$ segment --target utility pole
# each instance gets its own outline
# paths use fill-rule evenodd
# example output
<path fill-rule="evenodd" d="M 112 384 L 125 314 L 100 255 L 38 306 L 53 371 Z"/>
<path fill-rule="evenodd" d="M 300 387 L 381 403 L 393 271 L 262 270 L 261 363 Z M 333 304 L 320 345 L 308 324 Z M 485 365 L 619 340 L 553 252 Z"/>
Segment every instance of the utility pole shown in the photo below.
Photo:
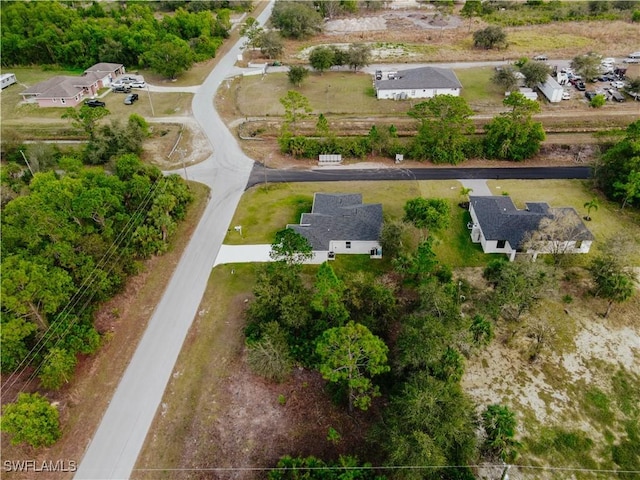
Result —
<path fill-rule="evenodd" d="M 152 102 L 151 95 L 148 83 L 146 84 L 147 88 L 148 96 L 150 104 L 152 115 L 154 117 L 155 117 L 154 108 Z"/>
<path fill-rule="evenodd" d="M 23 151 L 24 150 L 19 150 L 30 172 L 33 177 L 34 175 L 34 173 Z"/>

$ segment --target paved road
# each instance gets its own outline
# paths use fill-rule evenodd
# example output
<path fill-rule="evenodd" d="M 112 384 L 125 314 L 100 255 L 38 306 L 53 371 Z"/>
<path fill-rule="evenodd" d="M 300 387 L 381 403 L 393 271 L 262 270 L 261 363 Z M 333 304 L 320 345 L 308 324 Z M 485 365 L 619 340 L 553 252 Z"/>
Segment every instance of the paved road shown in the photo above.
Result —
<path fill-rule="evenodd" d="M 193 114 L 212 144 L 215 154 L 206 161 L 188 168 L 189 178 L 211 186 L 212 192 L 211 199 L 195 232 L 180 261 L 135 353 L 79 466 L 75 479 L 122 479 L 130 476 L 160 402 L 175 363 L 205 290 L 210 273 L 235 209 L 245 188 L 265 180 L 265 172 L 241 151 L 236 140 L 226 127 L 213 108 L 214 93 L 225 77 L 237 70 L 234 66 L 240 42 L 219 62 L 202 86 L 194 89 Z M 545 173 L 537 169 L 413 169 L 347 170 L 283 171 L 267 170 L 266 179 L 271 182 L 301 181 L 473 178 L 586 178 L 588 171 L 586 166 Z M 269 7 L 258 17 L 262 23 L 270 15 Z"/>
<path fill-rule="evenodd" d="M 189 169 L 189 177 L 208 185 L 212 190 L 211 199 L 195 232 L 181 259 L 133 357 L 125 372 L 75 475 L 75 479 L 124 479 L 130 476 L 149 429 L 183 343 L 204 293 L 210 273 L 227 229 L 251 172 L 253 161 L 244 155 L 233 136 L 213 109 L 214 93 L 227 74 L 232 71 L 239 49 L 239 41 L 214 69 L 205 82 L 195 93 L 192 105 L 194 115 L 214 147 L 214 155 L 204 162 Z M 270 15 L 269 7 L 258 17 L 262 22 Z"/>
<path fill-rule="evenodd" d="M 495 168 L 416 168 L 409 169 L 399 168 L 362 169 L 336 168 L 319 168 L 315 170 L 280 170 L 265 168 L 261 165 L 256 163 L 247 184 L 247 188 L 266 182 L 272 183 L 299 182 L 356 181 L 409 180 L 479 179 L 586 179 L 590 177 L 591 169 L 587 166 L 549 167 Z"/>

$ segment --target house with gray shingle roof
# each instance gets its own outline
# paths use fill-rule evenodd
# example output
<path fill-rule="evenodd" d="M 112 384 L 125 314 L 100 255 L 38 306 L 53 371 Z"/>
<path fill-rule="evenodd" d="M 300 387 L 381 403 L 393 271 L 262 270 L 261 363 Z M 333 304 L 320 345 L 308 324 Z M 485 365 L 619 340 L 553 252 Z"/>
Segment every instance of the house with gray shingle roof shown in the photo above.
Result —
<path fill-rule="evenodd" d="M 382 250 L 379 241 L 383 221 L 382 204 L 362 204 L 362 194 L 349 194 L 315 193 L 311 212 L 302 214 L 300 224 L 290 224 L 286 227 L 292 229 L 307 239 L 311 245 L 314 256 L 310 263 L 320 263 L 335 258 L 335 254 L 367 254 L 374 258 L 381 258 Z"/>
<path fill-rule="evenodd" d="M 21 94 L 24 101 L 36 103 L 41 107 L 63 107 L 76 106 L 86 97 L 96 95 L 100 89 L 109 85 L 119 75 L 125 72 L 123 64 L 105 63 L 98 63 L 85 71 L 82 76 L 57 76 L 39 83 L 28 88 Z"/>
<path fill-rule="evenodd" d="M 481 244 L 485 253 L 505 253 L 512 262 L 517 253 L 526 253 L 536 258 L 538 254 L 561 253 L 588 253 L 594 238 L 592 234 L 583 223 L 575 209 L 569 207 L 551 208 L 547 203 L 541 202 L 526 203 L 523 210 L 517 209 L 509 196 L 470 196 L 469 212 L 473 221 L 469 224 L 472 242 Z"/>
<path fill-rule="evenodd" d="M 411 98 L 431 98 L 437 95 L 448 95 L 459 96 L 461 91 L 462 86 L 456 75 L 451 69 L 431 67 L 421 67 L 402 71 L 389 75 L 387 79 L 374 80 L 374 86 L 376 93 L 378 99 L 388 99 L 399 100 Z"/>

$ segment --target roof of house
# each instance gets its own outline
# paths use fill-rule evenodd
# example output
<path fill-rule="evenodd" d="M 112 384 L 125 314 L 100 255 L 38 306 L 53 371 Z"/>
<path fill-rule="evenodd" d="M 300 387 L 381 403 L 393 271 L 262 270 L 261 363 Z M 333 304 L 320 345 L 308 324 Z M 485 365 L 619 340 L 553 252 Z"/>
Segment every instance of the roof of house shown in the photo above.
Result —
<path fill-rule="evenodd" d="M 24 95 L 35 95 L 41 98 L 67 98 L 74 97 L 83 90 L 82 88 L 76 84 L 78 77 L 56 76 L 30 87 L 21 94 Z"/>
<path fill-rule="evenodd" d="M 327 251 L 330 247 L 330 241 L 334 240 L 355 241 L 377 241 L 379 238 L 383 220 L 381 204 L 362 204 L 362 194 L 339 194 L 315 193 L 312 212 L 302 214 L 300 224 L 286 225 L 309 240 L 314 251 Z"/>
<path fill-rule="evenodd" d="M 112 73 L 117 70 L 123 67 L 123 64 L 102 62 L 96 64 L 89 68 L 85 70 L 85 73 L 92 72 L 97 72 Z"/>
<path fill-rule="evenodd" d="M 571 215 L 578 219 L 575 223 L 576 231 L 572 233 L 572 238 L 566 240 L 593 240 L 593 236 L 579 217 L 575 209 L 569 207 L 551 208 L 546 202 L 527 202 L 524 210 L 517 209 L 509 196 L 470 196 L 470 205 L 474 211 L 485 239 L 490 240 L 507 240 L 512 248 L 519 248 L 531 232 L 538 230 L 541 222 L 544 218 L 551 218 L 562 215 Z"/>
<path fill-rule="evenodd" d="M 453 71 L 445 68 L 427 67 L 423 67 L 407 70 L 399 71 L 395 79 L 389 80 L 388 79 L 376 80 L 375 85 L 376 89 L 381 90 L 416 89 L 453 89 L 462 88 L 462 85 Z"/>
<path fill-rule="evenodd" d="M 86 70 L 82 76 L 56 76 L 32 86 L 23 92 L 22 95 L 35 95 L 41 98 L 69 98 L 74 97 L 81 92 L 83 87 L 90 87 L 105 77 L 107 73 L 111 73 L 122 67 L 122 64 L 110 63 L 98 63 Z"/>

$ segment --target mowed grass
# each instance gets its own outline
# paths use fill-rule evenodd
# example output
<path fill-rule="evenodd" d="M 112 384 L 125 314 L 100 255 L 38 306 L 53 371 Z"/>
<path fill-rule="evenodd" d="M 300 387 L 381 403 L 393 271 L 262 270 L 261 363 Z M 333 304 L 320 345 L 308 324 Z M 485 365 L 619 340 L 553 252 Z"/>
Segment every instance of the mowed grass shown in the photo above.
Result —
<path fill-rule="evenodd" d="M 621 211 L 618 203 L 610 202 L 593 190 L 587 181 L 573 180 L 489 180 L 487 183 L 494 195 L 500 195 L 504 192 L 508 192 L 518 208 L 524 208 L 526 202 L 546 202 L 553 207 L 574 207 L 581 217 L 586 215 L 585 203 L 590 201 L 594 197 L 598 198 L 600 206 L 597 211 L 591 210 L 592 221 L 584 223 L 595 236 L 594 249 L 596 253 L 602 245 L 621 236 L 625 236 L 635 240 L 635 248 L 629 257 L 630 264 L 640 265 L 640 214 L 629 209 Z"/>
<path fill-rule="evenodd" d="M 225 239 L 224 244 L 269 244 L 273 242 L 276 233 L 290 223 L 299 223 L 301 214 L 311 211 L 314 192 L 337 193 L 362 193 L 364 203 L 382 203 L 385 218 L 400 219 L 404 214 L 404 206 L 407 200 L 420 196 L 427 198 L 443 198 L 449 201 L 451 209 L 450 227 L 444 231 L 431 233 L 435 241 L 434 249 L 440 261 L 454 267 L 483 265 L 492 257 L 484 254 L 479 246 L 472 243 L 466 226 L 469 220 L 467 211 L 457 205 L 462 199 L 459 194 L 461 185 L 457 180 L 444 181 L 392 182 L 337 182 L 278 184 L 255 187 L 244 193 L 231 224 L 231 226 L 242 225 L 242 235 L 230 227 Z"/>
<path fill-rule="evenodd" d="M 478 68 L 456 69 L 455 72 L 463 87 L 461 93 L 461 97 L 465 99 L 472 108 L 477 105 L 500 105 L 504 97 L 503 91 L 491 81 L 491 79 L 496 70 L 492 67 L 482 67 Z"/>
<path fill-rule="evenodd" d="M 237 106 L 242 116 L 282 116 L 285 112 L 279 100 L 286 95 L 288 90 L 295 90 L 307 98 L 314 113 L 341 115 L 348 114 L 374 115 L 403 114 L 411 107 L 411 102 L 401 102 L 377 100 L 373 94 L 372 75 L 360 72 L 326 72 L 323 74 L 311 73 L 303 82 L 300 87 L 294 87 L 289 81 L 286 73 L 278 73 L 243 77 L 236 92 Z"/>

